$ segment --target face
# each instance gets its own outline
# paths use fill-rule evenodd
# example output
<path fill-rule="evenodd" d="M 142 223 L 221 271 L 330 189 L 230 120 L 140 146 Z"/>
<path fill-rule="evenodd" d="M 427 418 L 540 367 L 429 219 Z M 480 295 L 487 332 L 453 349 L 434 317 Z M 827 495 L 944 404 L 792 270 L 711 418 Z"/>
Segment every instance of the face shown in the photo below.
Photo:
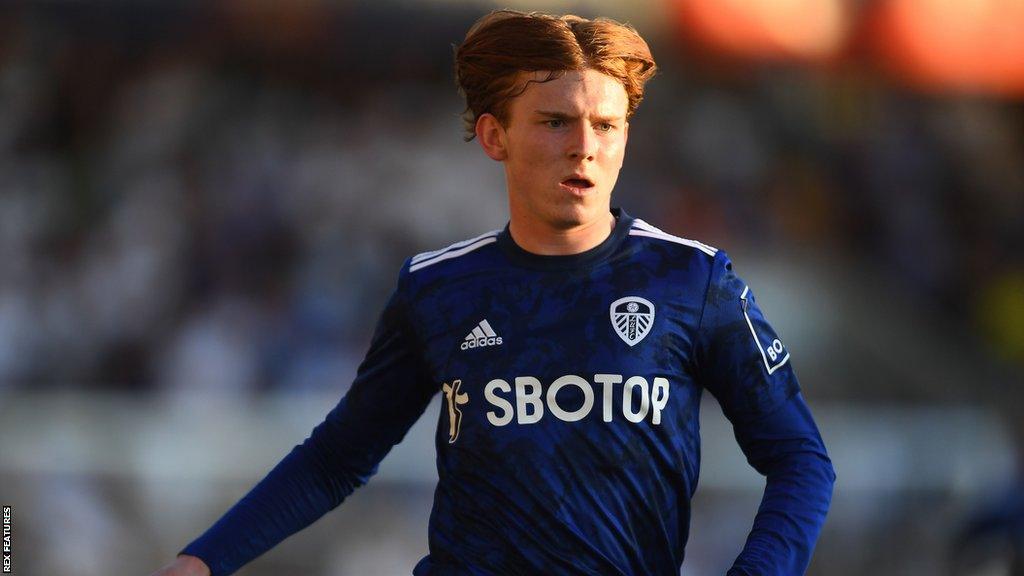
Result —
<path fill-rule="evenodd" d="M 566 230 L 598 222 L 607 222 L 611 193 L 623 163 L 628 130 L 626 119 L 628 97 L 624 87 L 618 80 L 594 70 L 566 72 L 562 77 L 546 82 L 530 82 L 524 92 L 510 102 L 508 119 L 502 127 L 492 115 L 478 122 L 477 131 L 481 144 L 490 157 L 504 162 L 512 215 L 552 229 Z M 541 80 L 547 77 L 547 72 L 532 72 L 526 77 Z"/>

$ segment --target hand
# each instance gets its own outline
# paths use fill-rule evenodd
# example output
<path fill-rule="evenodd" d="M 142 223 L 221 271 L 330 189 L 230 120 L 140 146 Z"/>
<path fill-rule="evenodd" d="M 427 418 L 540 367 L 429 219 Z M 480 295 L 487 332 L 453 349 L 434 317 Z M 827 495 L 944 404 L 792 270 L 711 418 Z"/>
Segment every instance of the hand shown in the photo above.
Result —
<path fill-rule="evenodd" d="M 210 570 L 204 562 L 197 557 L 183 554 L 178 556 L 173 562 L 155 572 L 150 576 L 211 576 Z"/>

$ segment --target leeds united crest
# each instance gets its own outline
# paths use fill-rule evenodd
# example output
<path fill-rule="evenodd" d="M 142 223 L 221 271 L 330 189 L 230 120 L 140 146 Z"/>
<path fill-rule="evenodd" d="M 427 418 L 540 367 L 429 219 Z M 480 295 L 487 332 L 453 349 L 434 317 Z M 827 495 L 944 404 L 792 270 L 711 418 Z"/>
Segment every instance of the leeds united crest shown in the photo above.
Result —
<path fill-rule="evenodd" d="M 610 307 L 610 316 L 613 327 L 621 339 L 628 345 L 632 347 L 639 342 L 649 333 L 653 323 L 655 312 L 654 305 L 649 301 L 643 298 L 635 296 L 627 296 L 614 301 Z"/>

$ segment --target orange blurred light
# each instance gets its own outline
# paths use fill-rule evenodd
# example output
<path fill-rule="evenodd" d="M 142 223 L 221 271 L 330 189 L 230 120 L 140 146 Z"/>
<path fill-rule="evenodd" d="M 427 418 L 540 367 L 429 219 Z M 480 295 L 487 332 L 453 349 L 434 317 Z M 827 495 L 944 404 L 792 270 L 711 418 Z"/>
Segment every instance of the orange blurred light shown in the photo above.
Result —
<path fill-rule="evenodd" d="M 687 35 L 716 49 L 738 56 L 764 60 L 821 61 L 835 55 L 843 47 L 850 25 L 850 10 L 846 0 L 674 0 L 676 11 Z"/>
<path fill-rule="evenodd" d="M 1014 96 L 1024 96 L 1024 0 L 888 0 L 880 5 L 871 28 L 873 35 L 872 42 L 883 59 L 883 66 L 906 82 L 928 89 L 980 92 Z"/>

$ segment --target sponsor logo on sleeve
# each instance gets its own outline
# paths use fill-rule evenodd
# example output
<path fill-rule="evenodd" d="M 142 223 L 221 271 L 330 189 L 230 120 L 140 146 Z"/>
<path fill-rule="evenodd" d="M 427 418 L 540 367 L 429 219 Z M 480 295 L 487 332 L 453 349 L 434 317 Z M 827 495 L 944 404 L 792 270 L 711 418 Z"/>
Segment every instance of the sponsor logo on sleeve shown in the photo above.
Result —
<path fill-rule="evenodd" d="M 768 339 L 759 337 L 755 329 L 748 312 L 750 304 L 749 295 L 749 287 L 745 287 L 740 297 L 742 311 L 745 319 L 750 331 L 755 346 L 759 351 L 768 374 L 770 375 L 789 361 L 790 355 L 780 340 L 777 338 Z"/>

